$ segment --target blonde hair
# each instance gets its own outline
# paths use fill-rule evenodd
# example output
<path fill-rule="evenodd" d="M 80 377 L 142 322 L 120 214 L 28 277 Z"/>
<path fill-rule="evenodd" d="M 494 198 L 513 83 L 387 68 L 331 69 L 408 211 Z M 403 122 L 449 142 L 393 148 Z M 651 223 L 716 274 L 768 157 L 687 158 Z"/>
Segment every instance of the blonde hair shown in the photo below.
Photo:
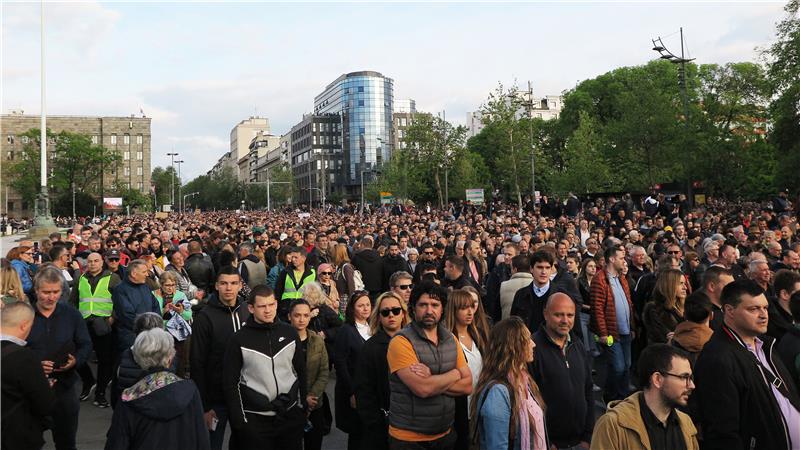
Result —
<path fill-rule="evenodd" d="M 333 263 L 337 268 L 341 268 L 344 263 L 350 262 L 349 256 L 346 244 L 338 243 L 334 249 L 332 259 L 333 259 Z"/>
<path fill-rule="evenodd" d="M 328 299 L 318 282 L 310 282 L 303 285 L 300 290 L 302 298 L 307 301 L 312 308 L 318 307 L 324 304 L 328 304 Z"/>
<path fill-rule="evenodd" d="M 409 314 L 405 303 L 398 295 L 390 291 L 379 296 L 375 303 L 375 307 L 373 308 L 368 322 L 369 324 L 371 335 L 375 335 L 381 327 L 380 320 L 380 310 L 383 301 L 387 299 L 394 299 L 398 301 L 403 312 L 403 316 L 401 322 L 401 327 L 405 327 L 409 322 Z"/>
<path fill-rule="evenodd" d="M 2 267 L 0 270 L 0 295 L 5 296 L 13 297 L 21 301 L 28 302 L 27 296 L 23 290 L 22 284 L 19 276 L 16 270 L 11 265 L 8 259 L 3 258 L 2 263 Z M 9 293 L 13 290 L 13 294 Z"/>
<path fill-rule="evenodd" d="M 459 310 L 471 307 L 477 301 L 476 311 L 474 315 L 473 322 L 467 327 L 467 331 L 482 354 L 484 353 L 488 339 L 489 327 L 478 294 L 477 299 L 467 287 L 466 287 L 461 289 L 451 291 L 448 296 L 447 302 L 445 306 L 444 321 L 445 327 L 455 335 L 458 335 L 457 329 L 456 316 Z"/>

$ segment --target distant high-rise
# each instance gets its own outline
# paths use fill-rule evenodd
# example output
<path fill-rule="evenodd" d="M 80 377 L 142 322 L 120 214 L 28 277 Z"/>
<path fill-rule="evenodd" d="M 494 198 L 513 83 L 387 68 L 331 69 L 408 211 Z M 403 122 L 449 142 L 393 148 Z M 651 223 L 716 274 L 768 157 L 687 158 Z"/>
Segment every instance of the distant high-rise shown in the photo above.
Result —
<path fill-rule="evenodd" d="M 362 172 L 366 183 L 375 176 L 374 171 L 390 159 L 394 144 L 392 129 L 393 97 L 393 80 L 375 71 L 362 71 L 343 74 L 327 86 L 324 91 L 315 97 L 314 115 L 335 114 L 341 115 L 342 182 L 345 195 L 353 197 L 359 194 Z"/>

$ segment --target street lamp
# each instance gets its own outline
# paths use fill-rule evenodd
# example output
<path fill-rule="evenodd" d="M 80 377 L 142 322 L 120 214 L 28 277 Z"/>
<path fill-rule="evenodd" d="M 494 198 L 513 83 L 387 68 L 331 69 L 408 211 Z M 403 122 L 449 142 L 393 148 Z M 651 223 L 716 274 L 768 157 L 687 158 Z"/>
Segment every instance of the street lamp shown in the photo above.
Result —
<path fill-rule="evenodd" d="M 678 72 L 678 81 L 681 94 L 684 117 L 685 130 L 688 138 L 689 128 L 689 116 L 688 99 L 686 81 L 686 63 L 694 60 L 696 58 L 686 58 L 684 54 L 684 40 L 682 27 L 680 27 L 680 43 L 681 47 L 680 56 L 676 55 L 667 49 L 661 37 L 651 40 L 653 45 L 652 51 L 659 53 L 661 59 L 667 60 L 673 63 L 679 65 Z M 693 201 L 691 176 L 687 181 L 687 192 L 690 205 Z"/>
<path fill-rule="evenodd" d="M 182 196 L 182 204 L 185 209 L 186 199 L 192 197 L 196 195 L 199 195 L 199 192 L 194 192 Z"/>
<path fill-rule="evenodd" d="M 302 190 L 313 191 L 319 191 L 322 203 L 322 208 L 324 214 L 325 208 L 325 201 L 326 203 L 325 191 L 320 188 L 313 187 L 309 188 L 305 188 Z"/>
<path fill-rule="evenodd" d="M 180 202 L 182 191 L 182 187 L 181 168 L 181 164 L 185 162 L 184 160 L 179 160 L 174 162 L 179 165 L 178 166 L 178 198 Z M 183 212 L 183 204 L 179 202 L 178 209 L 181 212 Z"/>
<path fill-rule="evenodd" d="M 179 155 L 179 153 L 173 152 L 171 153 L 166 153 L 168 154 L 166 155 L 171 157 L 172 176 L 172 183 L 170 201 L 171 208 L 174 208 L 175 199 L 174 198 L 174 188 L 175 176 L 174 178 L 175 172 L 174 164 L 175 162 L 174 157 Z"/>

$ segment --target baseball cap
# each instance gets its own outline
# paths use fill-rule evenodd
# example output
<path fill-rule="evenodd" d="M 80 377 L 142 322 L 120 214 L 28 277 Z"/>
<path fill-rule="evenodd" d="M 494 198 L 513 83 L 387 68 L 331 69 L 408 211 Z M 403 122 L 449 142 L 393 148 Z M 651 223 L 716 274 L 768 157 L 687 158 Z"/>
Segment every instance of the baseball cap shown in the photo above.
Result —
<path fill-rule="evenodd" d="M 113 249 L 109 249 L 111 250 L 106 251 L 105 256 L 106 259 L 120 259 L 120 254 L 119 250 Z"/>

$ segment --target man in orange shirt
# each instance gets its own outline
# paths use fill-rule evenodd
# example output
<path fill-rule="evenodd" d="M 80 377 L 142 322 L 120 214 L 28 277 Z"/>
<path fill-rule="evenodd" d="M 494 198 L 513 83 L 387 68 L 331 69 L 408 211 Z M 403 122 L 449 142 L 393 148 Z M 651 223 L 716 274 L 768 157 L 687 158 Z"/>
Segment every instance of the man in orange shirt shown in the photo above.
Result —
<path fill-rule="evenodd" d="M 424 281 L 413 288 L 409 305 L 414 312 L 414 321 L 399 332 L 390 342 L 387 356 L 390 375 L 389 381 L 391 394 L 389 420 L 390 449 L 395 450 L 429 449 L 446 450 L 452 449 L 457 439 L 452 430 L 455 414 L 455 396 L 468 395 L 472 393 L 472 380 L 469 367 L 456 339 L 440 322 L 448 291 L 433 282 Z"/>

